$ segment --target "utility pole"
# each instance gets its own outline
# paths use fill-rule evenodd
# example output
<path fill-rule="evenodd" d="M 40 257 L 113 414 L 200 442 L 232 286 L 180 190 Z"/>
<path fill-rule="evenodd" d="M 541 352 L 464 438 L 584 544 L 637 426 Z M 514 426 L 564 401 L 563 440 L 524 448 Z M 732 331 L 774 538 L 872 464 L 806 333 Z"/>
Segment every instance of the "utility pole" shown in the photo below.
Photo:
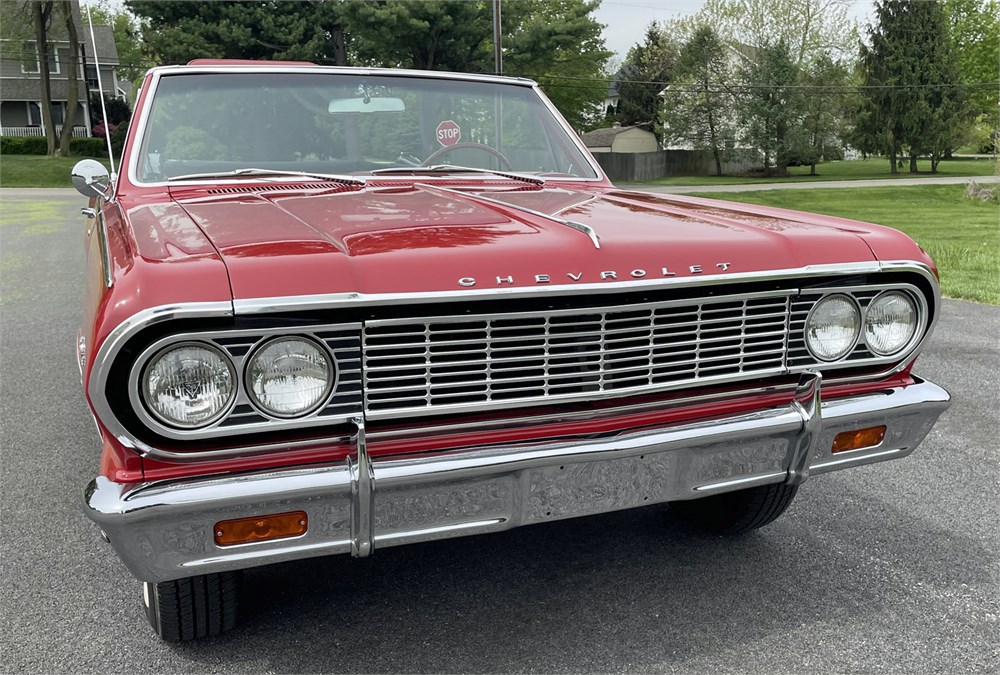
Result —
<path fill-rule="evenodd" d="M 493 0 L 493 30 L 495 61 L 495 73 L 499 75 L 503 73 L 503 68 L 501 42 L 501 0 Z"/>

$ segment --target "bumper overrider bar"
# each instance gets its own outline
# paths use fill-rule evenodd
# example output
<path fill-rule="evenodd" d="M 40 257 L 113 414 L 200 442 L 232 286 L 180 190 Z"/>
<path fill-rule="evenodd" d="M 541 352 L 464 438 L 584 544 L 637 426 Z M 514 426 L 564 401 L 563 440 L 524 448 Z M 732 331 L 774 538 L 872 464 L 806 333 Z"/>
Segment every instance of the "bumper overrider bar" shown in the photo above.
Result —
<path fill-rule="evenodd" d="M 810 475 L 906 456 L 921 442 L 950 401 L 947 391 L 927 381 L 858 396 L 821 402 L 821 375 L 805 373 L 789 406 L 711 420 L 608 436 L 477 447 L 433 453 L 371 458 L 367 451 L 364 420 L 357 417 L 351 457 L 335 464 L 202 479 L 134 485 L 117 484 L 100 476 L 89 484 L 85 494 L 87 516 L 96 522 L 133 574 L 143 581 L 154 582 L 315 556 L 343 553 L 363 557 L 382 547 L 504 530 L 518 526 L 606 512 L 669 501 L 691 499 L 771 483 L 801 484 Z M 307 511 L 310 529 L 298 537 L 231 546 L 217 546 L 212 533 L 217 521 L 294 511 Z M 887 428 L 879 445 L 835 454 L 831 450 L 836 434 L 879 424 Z"/>

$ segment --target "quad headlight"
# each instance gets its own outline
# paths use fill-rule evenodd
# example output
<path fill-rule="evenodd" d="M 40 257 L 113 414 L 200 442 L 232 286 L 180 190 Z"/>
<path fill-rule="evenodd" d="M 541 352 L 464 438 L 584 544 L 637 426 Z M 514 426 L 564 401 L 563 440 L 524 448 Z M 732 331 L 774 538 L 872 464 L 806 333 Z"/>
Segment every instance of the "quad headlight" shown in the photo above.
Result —
<path fill-rule="evenodd" d="M 265 413 L 278 417 L 297 417 L 313 411 L 326 400 L 334 384 L 335 369 L 331 358 L 323 348 L 311 340 L 298 337 L 280 337 L 265 342 L 250 358 L 246 367 L 245 380 L 247 393 L 255 405 Z"/>
<path fill-rule="evenodd" d="M 209 425 L 225 415 L 236 396 L 237 388 L 237 377 L 231 362 L 220 350 L 204 343 L 190 342 L 170 347 L 154 356 L 145 369 L 141 384 L 141 392 L 148 410 L 161 421 L 170 426 L 191 429 Z"/>
<path fill-rule="evenodd" d="M 899 291 L 888 291 L 876 297 L 868 306 L 865 321 L 865 342 L 872 353 L 879 356 L 890 356 L 899 352 L 909 345 L 917 329 L 918 321 L 918 310 L 912 298 L 906 293 Z"/>
<path fill-rule="evenodd" d="M 818 360 L 828 362 L 837 360 L 847 355 L 856 345 L 861 330 L 861 315 L 857 303 L 849 296 L 842 294 L 827 295 L 815 305 L 807 318 L 805 328 L 806 345 L 810 353 Z"/>

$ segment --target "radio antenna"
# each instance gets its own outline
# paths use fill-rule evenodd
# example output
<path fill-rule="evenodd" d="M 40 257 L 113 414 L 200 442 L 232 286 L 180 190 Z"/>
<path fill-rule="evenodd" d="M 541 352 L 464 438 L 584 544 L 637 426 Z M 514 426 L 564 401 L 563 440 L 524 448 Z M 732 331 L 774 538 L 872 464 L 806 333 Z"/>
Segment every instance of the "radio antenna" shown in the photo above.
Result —
<path fill-rule="evenodd" d="M 98 52 L 90 8 L 90 3 L 88 0 L 86 7 L 89 29 L 93 51 L 93 55 L 98 85 L 103 122 L 104 132 L 112 176 L 116 174 L 116 169 L 110 137 L 109 122 L 107 116 L 105 101 L 105 97 L 103 89 Z"/>

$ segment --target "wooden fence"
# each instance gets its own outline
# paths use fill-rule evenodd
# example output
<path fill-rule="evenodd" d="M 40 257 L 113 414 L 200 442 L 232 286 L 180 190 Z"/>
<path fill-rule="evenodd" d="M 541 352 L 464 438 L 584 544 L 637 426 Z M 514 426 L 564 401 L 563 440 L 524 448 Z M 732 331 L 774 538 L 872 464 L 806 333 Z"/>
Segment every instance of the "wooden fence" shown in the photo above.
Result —
<path fill-rule="evenodd" d="M 714 159 L 710 150 L 665 150 L 656 152 L 640 153 L 593 153 L 595 158 L 612 181 L 621 182 L 636 182 L 671 176 L 715 175 L 716 171 Z M 762 163 L 753 151 L 728 151 L 723 158 L 723 173 L 729 175 L 738 175 L 762 168 Z"/>

